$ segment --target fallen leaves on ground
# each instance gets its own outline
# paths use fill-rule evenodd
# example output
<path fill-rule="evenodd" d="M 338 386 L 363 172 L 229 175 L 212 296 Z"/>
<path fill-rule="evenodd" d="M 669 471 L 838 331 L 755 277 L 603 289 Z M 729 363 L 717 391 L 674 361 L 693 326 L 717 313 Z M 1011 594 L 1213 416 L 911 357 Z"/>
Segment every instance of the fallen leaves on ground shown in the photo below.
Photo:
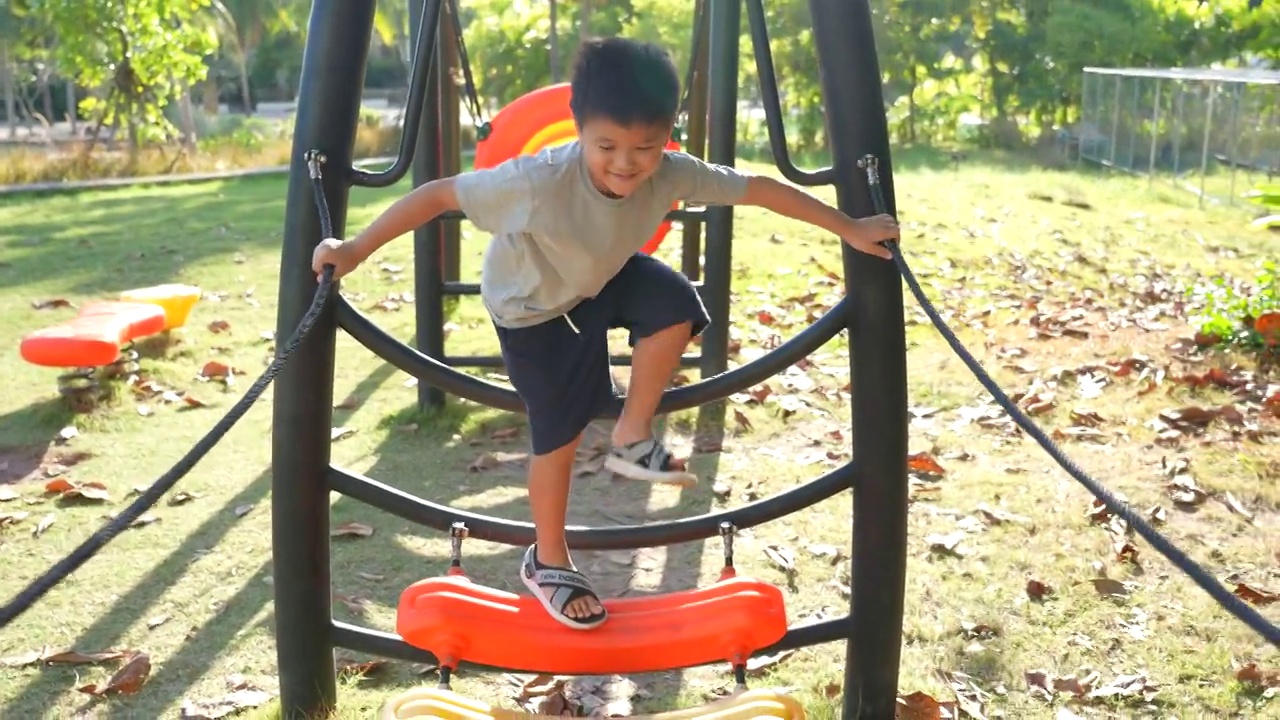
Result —
<path fill-rule="evenodd" d="M 1149 679 L 1145 673 L 1119 674 L 1106 683 L 1101 682 L 1103 676 L 1098 671 L 1087 671 L 1080 678 L 1074 674 L 1058 676 L 1044 669 L 1036 669 L 1024 674 L 1031 695 L 1052 702 L 1057 695 L 1065 695 L 1079 700 L 1092 701 L 1123 702 L 1128 701 L 1151 702 L 1159 692 L 1159 687 Z"/>
<path fill-rule="evenodd" d="M 76 688 L 80 692 L 97 696 L 102 696 L 112 694 L 133 694 L 138 692 L 149 678 L 151 671 L 151 663 L 149 655 L 144 652 L 135 652 L 127 658 L 123 665 L 104 683 L 94 683 Z"/>
<path fill-rule="evenodd" d="M 633 680 L 619 675 L 560 677 L 548 675 L 538 675 L 520 684 L 514 699 L 527 712 L 549 715 L 563 715 L 593 717 L 627 717 L 633 714 L 632 701 L 639 691 L 639 687 Z M 513 676 L 507 676 L 513 681 L 521 682 Z"/>
<path fill-rule="evenodd" d="M 342 523 L 331 528 L 330 536 L 335 538 L 340 537 L 369 537 L 373 535 L 374 529 L 368 525 L 352 521 Z"/>
<path fill-rule="evenodd" d="M 81 499 L 93 502 L 107 502 L 111 500 L 109 492 L 105 484 L 97 481 L 77 482 L 61 477 L 49 481 L 45 486 L 45 492 L 56 495 L 59 500 L 72 500 Z"/>
<path fill-rule="evenodd" d="M 47 647 L 39 650 L 0 659 L 0 667 L 24 667 L 41 664 L 55 665 L 60 664 L 72 665 L 95 664 L 122 659 L 133 651 L 114 650 L 83 652 L 75 650 L 66 650 L 52 651 Z"/>
<path fill-rule="evenodd" d="M 243 711 L 261 706 L 272 698 L 272 694 L 257 688 L 239 675 L 232 675 L 225 678 L 229 690 L 227 694 L 213 698 L 192 700 L 184 698 L 179 715 L 181 720 L 217 720 L 237 714 Z"/>

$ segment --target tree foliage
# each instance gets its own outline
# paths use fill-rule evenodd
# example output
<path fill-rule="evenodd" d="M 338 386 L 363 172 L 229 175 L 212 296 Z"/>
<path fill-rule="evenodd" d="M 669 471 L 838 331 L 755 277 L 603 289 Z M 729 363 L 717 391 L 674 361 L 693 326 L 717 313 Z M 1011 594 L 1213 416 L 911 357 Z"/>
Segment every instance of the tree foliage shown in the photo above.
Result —
<path fill-rule="evenodd" d="M 27 13 L 58 40 L 53 49 L 60 69 L 74 77 L 80 86 L 101 90 L 83 101 L 81 109 L 103 123 L 125 127 L 134 149 L 141 142 L 166 140 L 175 132 L 162 110 L 191 84 L 203 78 L 206 71 L 205 57 L 217 47 L 217 36 L 206 23 L 197 20 L 208 8 L 209 0 L 27 0 Z"/>
<path fill-rule="evenodd" d="M 1200 66 L 1280 63 L 1280 0 L 870 0 L 890 124 L 900 142 L 948 142 L 964 127 L 980 123 L 1005 128 L 1019 140 L 1074 121 L 1079 115 L 1083 66 Z M 220 99 L 251 112 L 257 94 L 285 100 L 295 86 L 311 0 L 0 0 L 0 45 L 9 55 L 3 76 L 22 85 L 47 83 L 51 72 L 74 79 L 89 95 L 81 108 L 128 129 L 137 140 L 165 139 L 172 130 L 164 118 L 164 107 L 194 84 L 201 84 L 207 108 Z M 569 75 L 578 37 L 623 34 L 665 44 L 684 75 L 690 61 L 695 17 L 693 0 L 458 0 L 467 46 L 481 101 L 492 111 L 525 92 Z M 800 150 L 824 145 L 821 95 L 808 0 L 764 0 L 770 39 L 790 143 Z M 401 82 L 408 75 L 408 0 L 379 1 L 367 85 Z M 748 103 L 759 96 L 746 14 L 740 29 L 739 96 Z"/>

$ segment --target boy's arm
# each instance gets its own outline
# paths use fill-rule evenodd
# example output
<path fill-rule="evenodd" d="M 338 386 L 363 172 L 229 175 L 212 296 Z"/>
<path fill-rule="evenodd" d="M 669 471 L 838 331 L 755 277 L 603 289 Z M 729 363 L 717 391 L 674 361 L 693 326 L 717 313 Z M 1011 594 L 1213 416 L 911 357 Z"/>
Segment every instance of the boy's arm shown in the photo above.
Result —
<path fill-rule="evenodd" d="M 899 228 L 895 219 L 887 215 L 880 215 L 859 219 L 851 218 L 842 211 L 799 189 L 768 177 L 754 175 L 748 177 L 744 194 L 735 204 L 757 206 L 826 230 L 841 237 L 855 249 L 887 259 L 892 259 L 892 255 L 888 249 L 879 244 L 883 241 L 899 238 Z"/>
<path fill-rule="evenodd" d="M 361 261 L 367 259 L 386 243 L 412 231 L 446 212 L 460 209 L 453 176 L 430 181 L 420 186 L 398 200 L 376 218 L 370 225 L 349 241 Z"/>

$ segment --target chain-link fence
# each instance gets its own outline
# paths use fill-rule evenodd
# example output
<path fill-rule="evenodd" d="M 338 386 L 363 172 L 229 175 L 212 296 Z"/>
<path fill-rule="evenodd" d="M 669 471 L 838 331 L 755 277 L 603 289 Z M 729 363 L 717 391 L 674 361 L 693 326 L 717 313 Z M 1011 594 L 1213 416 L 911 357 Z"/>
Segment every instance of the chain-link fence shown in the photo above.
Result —
<path fill-rule="evenodd" d="M 1280 180 L 1280 71 L 1257 69 L 1180 69 L 1084 68 L 1081 120 L 1062 135 L 1062 149 L 1069 157 L 1170 182 L 1197 194 L 1201 201 L 1237 203 L 1260 184 Z"/>

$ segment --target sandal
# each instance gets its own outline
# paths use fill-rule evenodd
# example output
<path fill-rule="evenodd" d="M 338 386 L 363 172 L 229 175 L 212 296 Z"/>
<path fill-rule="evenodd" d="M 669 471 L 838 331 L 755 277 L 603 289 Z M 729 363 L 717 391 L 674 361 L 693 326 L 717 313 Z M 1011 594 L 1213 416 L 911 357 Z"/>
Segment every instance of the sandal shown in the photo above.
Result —
<path fill-rule="evenodd" d="M 621 447 L 614 447 L 605 459 L 605 468 L 615 473 L 631 479 L 691 486 L 698 482 L 697 476 L 673 464 L 671 453 L 653 437 Z"/>
<path fill-rule="evenodd" d="M 520 575 L 523 583 L 552 617 L 562 624 L 573 629 L 586 630 L 598 627 L 607 620 L 607 612 L 602 610 L 586 617 L 576 618 L 566 615 L 564 609 L 573 601 L 583 597 L 590 597 L 600 601 L 586 577 L 574 569 L 545 565 L 536 559 L 536 543 L 528 548 L 522 562 Z"/>

